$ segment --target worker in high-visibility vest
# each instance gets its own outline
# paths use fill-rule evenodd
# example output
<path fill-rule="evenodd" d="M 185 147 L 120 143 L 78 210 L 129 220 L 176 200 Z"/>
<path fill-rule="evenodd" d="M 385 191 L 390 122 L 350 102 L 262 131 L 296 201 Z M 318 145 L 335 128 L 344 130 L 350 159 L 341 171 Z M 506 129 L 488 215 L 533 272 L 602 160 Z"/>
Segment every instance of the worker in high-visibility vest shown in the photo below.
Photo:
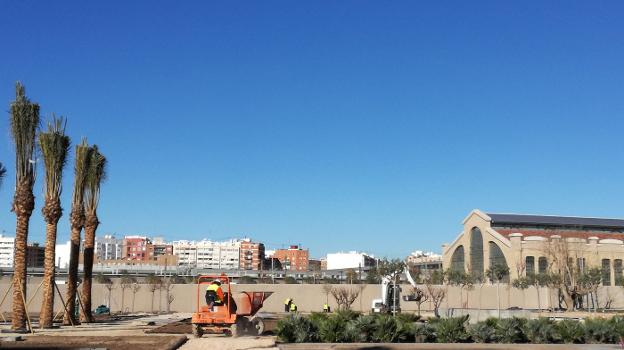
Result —
<path fill-rule="evenodd" d="M 224 294 L 221 288 L 221 281 L 215 280 L 207 287 L 205 296 L 206 302 L 211 311 L 215 305 L 223 305 L 224 299 Z"/>
<path fill-rule="evenodd" d="M 295 312 L 297 311 L 297 307 L 295 303 L 292 301 L 291 300 L 290 308 L 290 312 Z"/>
<path fill-rule="evenodd" d="M 292 300 L 291 298 L 287 298 L 286 300 L 285 298 L 284 305 L 284 310 L 285 312 L 289 312 L 290 310 L 290 306 L 292 302 Z"/>
<path fill-rule="evenodd" d="M 331 312 L 331 311 L 330 307 L 328 303 L 324 303 L 323 306 L 323 312 L 327 313 Z"/>

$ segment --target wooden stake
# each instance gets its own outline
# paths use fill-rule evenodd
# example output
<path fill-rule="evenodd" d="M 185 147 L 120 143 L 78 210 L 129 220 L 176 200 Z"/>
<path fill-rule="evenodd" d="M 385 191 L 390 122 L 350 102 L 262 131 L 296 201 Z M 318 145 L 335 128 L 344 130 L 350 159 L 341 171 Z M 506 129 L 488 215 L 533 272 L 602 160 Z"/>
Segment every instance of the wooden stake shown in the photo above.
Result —
<path fill-rule="evenodd" d="M 11 283 L 8 288 L 5 294 L 0 302 L 0 307 L 2 306 L 5 300 L 12 288 L 12 283 Z M 0 315 L 5 323 L 7 322 L 6 318 L 4 317 L 4 313 L 2 312 L 0 312 Z"/>
<path fill-rule="evenodd" d="M 18 284 L 20 291 L 21 296 L 25 307 L 25 311 L 28 324 L 31 334 L 34 334 L 34 330 L 28 313 L 28 309 L 27 307 L 26 300 L 23 289 L 21 285 L 21 281 L 20 280 Z"/>
<path fill-rule="evenodd" d="M 55 281 L 54 280 L 54 285 L 57 292 L 59 296 L 64 307 L 62 311 L 59 312 L 62 314 L 64 314 L 64 312 L 67 312 L 67 303 L 65 303 L 64 299 Z M 70 322 L 73 328 L 74 324 L 72 319 L 70 316 Z M 58 317 L 58 315 L 54 318 Z"/>
<path fill-rule="evenodd" d="M 38 287 L 37 287 L 35 291 L 31 297 L 28 301 L 26 305 L 26 309 L 28 307 L 37 294 L 39 290 L 43 283 L 43 279 L 42 281 Z"/>

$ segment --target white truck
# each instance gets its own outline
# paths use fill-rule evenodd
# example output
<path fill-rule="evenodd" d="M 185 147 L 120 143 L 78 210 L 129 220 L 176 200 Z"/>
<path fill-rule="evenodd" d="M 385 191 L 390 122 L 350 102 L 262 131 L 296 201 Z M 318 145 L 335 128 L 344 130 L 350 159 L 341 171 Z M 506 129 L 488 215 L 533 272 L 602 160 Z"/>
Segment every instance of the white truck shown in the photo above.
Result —
<path fill-rule="evenodd" d="M 381 298 L 375 299 L 372 300 L 371 311 L 374 313 L 393 313 L 401 311 L 400 304 L 400 294 L 401 290 L 400 286 L 396 283 L 398 278 L 398 274 L 394 274 L 392 275 L 383 277 L 381 283 Z M 408 281 L 412 286 L 416 287 L 416 284 L 412 277 L 406 264 L 403 271 Z"/>

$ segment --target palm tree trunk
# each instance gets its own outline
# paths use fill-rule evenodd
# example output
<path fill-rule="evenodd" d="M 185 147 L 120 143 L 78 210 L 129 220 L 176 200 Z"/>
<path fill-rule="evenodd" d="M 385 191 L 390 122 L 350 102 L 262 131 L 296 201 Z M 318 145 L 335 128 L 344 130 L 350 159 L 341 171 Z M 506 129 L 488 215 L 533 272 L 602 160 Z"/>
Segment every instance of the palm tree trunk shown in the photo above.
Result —
<path fill-rule="evenodd" d="M 80 248 L 80 240 L 82 228 L 81 222 L 84 222 L 84 215 L 81 215 L 72 210 L 71 217 L 72 224 L 71 227 L 70 250 L 70 258 L 68 270 L 67 288 L 66 293 L 67 309 L 64 315 L 63 325 L 77 324 L 75 316 L 76 298 L 78 275 L 78 271 Z M 75 221 L 80 220 L 80 223 Z"/>
<path fill-rule="evenodd" d="M 27 267 L 26 263 L 27 245 L 27 238 L 29 226 L 29 221 L 30 215 L 17 215 L 15 246 L 14 259 L 14 272 L 12 284 L 13 288 L 12 315 L 12 330 L 26 330 L 26 311 L 21 292 L 26 293 L 26 287 Z"/>
<path fill-rule="evenodd" d="M 85 227 L 85 240 L 83 258 L 83 262 L 84 276 L 82 286 L 83 291 L 82 294 L 82 302 L 84 311 L 81 315 L 81 319 L 86 322 L 93 322 L 94 320 L 91 310 L 92 288 L 92 276 L 94 257 L 95 233 L 99 223 L 96 215 L 87 216 Z"/>
<path fill-rule="evenodd" d="M 26 330 L 26 308 L 24 304 L 23 298 L 26 294 L 27 267 L 26 262 L 28 233 L 29 229 L 29 220 L 34 208 L 34 196 L 32 192 L 32 188 L 28 182 L 17 184 L 14 200 L 13 210 L 16 214 L 16 232 L 14 256 L 13 292 L 12 313 L 12 330 Z"/>
<path fill-rule="evenodd" d="M 43 294 L 42 307 L 40 311 L 40 315 L 39 324 L 41 328 L 50 328 L 53 326 L 54 308 L 54 294 L 55 272 L 55 252 L 57 229 L 57 224 L 59 216 L 53 218 L 51 217 L 52 222 L 48 221 L 46 225 L 46 238 L 44 262 Z M 60 201 L 57 210 L 60 215 Z"/>

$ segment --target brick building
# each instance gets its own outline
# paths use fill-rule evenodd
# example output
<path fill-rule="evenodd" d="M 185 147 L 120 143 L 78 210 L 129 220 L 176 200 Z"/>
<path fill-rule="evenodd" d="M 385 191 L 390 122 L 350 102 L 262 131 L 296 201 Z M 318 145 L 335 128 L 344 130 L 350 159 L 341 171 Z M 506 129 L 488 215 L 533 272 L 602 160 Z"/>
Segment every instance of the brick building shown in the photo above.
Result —
<path fill-rule="evenodd" d="M 265 249 L 264 244 L 256 242 L 252 242 L 249 240 L 242 240 L 240 247 L 240 254 L 239 263 L 240 269 L 247 270 L 263 270 L 263 262 L 265 258 Z"/>
<path fill-rule="evenodd" d="M 277 249 L 273 255 L 273 257 L 279 260 L 284 270 L 303 271 L 307 271 L 309 264 L 309 252 L 306 248 L 305 250 L 296 245 L 292 245 L 287 249 Z"/>
<path fill-rule="evenodd" d="M 38 244 L 40 243 L 33 243 L 27 245 L 27 267 L 44 268 L 45 247 Z"/>
<path fill-rule="evenodd" d="M 123 251 L 122 256 L 124 260 L 128 260 L 149 261 L 153 259 L 153 245 L 150 239 L 144 236 L 125 236 L 123 243 Z"/>

